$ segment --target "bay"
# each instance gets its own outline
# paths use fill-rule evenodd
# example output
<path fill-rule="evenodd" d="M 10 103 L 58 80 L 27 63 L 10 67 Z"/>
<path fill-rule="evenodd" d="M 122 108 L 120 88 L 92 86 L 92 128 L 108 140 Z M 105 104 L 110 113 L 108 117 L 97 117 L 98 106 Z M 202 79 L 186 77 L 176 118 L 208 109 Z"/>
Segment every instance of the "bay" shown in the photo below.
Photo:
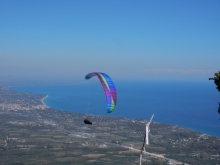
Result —
<path fill-rule="evenodd" d="M 105 96 L 101 85 L 98 80 L 93 79 L 88 83 L 81 83 L 69 85 L 59 85 L 37 86 L 23 86 L 11 87 L 10 89 L 29 93 L 44 94 L 49 96 L 43 101 L 46 105 L 57 110 L 78 112 L 88 114 L 111 116 L 116 116 L 129 118 L 150 120 L 149 119 L 153 113 L 155 115 L 153 121 L 161 123 L 167 123 L 185 127 L 197 131 L 210 135 L 220 137 L 220 114 L 218 114 L 218 102 L 220 102 L 220 93 L 215 88 L 214 83 L 209 81 L 205 82 L 195 82 L 149 81 L 116 81 L 115 84 L 117 91 L 117 104 L 114 112 L 107 114 L 105 104 Z"/>

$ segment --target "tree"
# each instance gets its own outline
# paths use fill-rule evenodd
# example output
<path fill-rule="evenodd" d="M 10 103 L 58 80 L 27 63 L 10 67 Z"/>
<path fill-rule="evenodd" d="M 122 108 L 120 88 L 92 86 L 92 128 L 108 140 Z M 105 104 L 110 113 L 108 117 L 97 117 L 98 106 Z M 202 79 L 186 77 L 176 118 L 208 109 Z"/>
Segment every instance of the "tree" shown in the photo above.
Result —
<path fill-rule="evenodd" d="M 209 78 L 209 80 L 214 80 L 214 84 L 215 83 L 217 87 L 216 87 L 219 92 L 220 92 L 220 71 L 216 72 L 214 75 L 216 76 L 212 78 Z M 220 101 L 219 104 L 218 112 L 220 115 Z"/>
<path fill-rule="evenodd" d="M 209 80 L 214 80 L 214 84 L 215 83 L 217 87 L 215 87 L 219 90 L 217 91 L 220 91 L 220 71 L 216 72 L 214 75 L 216 76 L 212 78 L 209 78 Z"/>

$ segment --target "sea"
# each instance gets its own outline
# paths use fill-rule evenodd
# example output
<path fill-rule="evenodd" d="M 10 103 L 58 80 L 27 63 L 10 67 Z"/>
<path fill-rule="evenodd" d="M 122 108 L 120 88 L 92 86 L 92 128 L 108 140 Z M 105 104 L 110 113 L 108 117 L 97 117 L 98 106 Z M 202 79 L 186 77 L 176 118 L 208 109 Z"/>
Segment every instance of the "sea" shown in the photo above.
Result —
<path fill-rule="evenodd" d="M 205 82 L 194 81 L 196 82 L 164 81 L 116 81 L 114 82 L 117 92 L 117 103 L 115 109 L 112 113 L 106 113 L 106 104 L 105 95 L 102 86 L 98 80 L 93 79 L 85 82 L 69 84 L 34 86 L 18 86 L 10 87 L 11 90 L 16 90 L 22 92 L 49 95 L 44 101 L 46 105 L 54 109 L 62 111 L 67 111 L 83 113 L 89 115 L 115 116 L 128 118 L 149 120 L 153 113 L 154 115 L 153 122 L 172 124 L 188 128 L 192 130 L 197 131 L 213 136 L 220 137 L 220 113 L 219 115 L 218 110 L 220 99 L 220 94 L 217 90 L 214 83 L 210 81 Z"/>

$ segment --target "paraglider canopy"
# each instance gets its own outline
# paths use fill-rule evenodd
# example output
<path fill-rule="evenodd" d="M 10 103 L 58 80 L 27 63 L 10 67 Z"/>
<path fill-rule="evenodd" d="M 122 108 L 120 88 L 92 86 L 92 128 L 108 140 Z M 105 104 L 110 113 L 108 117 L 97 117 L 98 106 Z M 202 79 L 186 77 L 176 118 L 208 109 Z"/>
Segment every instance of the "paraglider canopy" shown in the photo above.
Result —
<path fill-rule="evenodd" d="M 110 113 L 114 111 L 117 99 L 116 90 L 115 86 L 112 80 L 107 74 L 99 72 L 94 72 L 87 74 L 85 77 L 85 79 L 89 79 L 93 77 L 93 76 L 97 76 L 99 79 L 101 83 L 105 93 L 106 99 L 106 105 L 107 113 Z"/>

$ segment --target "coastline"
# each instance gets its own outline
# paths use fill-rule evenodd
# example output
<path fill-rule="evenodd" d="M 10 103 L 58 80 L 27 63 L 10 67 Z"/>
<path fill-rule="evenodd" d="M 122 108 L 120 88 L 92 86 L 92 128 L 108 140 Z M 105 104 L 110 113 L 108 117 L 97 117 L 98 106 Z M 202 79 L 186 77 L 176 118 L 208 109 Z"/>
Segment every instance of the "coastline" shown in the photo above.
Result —
<path fill-rule="evenodd" d="M 157 102 L 149 103 L 149 109 L 147 113 L 155 113 L 156 117 L 155 122 L 163 124 L 170 124 L 182 127 L 211 136 L 214 136 L 220 138 L 220 136 L 216 127 L 220 127 L 218 125 L 219 117 L 215 114 L 214 107 L 215 103 L 215 99 L 209 99 L 213 101 L 211 101 L 208 107 L 204 106 L 205 107 L 198 106 L 202 104 L 197 105 L 191 104 L 195 106 L 195 110 L 191 111 L 182 111 L 183 118 L 187 117 L 188 122 L 184 122 L 182 119 L 182 116 L 175 115 L 176 109 L 171 115 L 170 120 L 166 120 L 169 116 L 169 114 L 166 114 L 166 118 L 164 119 L 160 108 L 164 106 L 164 104 L 161 104 L 162 105 L 157 107 L 155 106 L 150 106 Z M 84 108 L 79 108 L 78 104 L 73 104 L 68 100 L 72 100 L 76 99 L 76 94 L 78 100 L 82 100 L 86 97 L 80 92 L 84 90 L 84 86 L 78 86 L 74 88 L 68 88 L 64 87 L 62 90 L 58 90 L 58 88 L 53 88 L 49 86 L 48 89 L 46 87 L 42 87 L 36 88 L 37 87 L 29 88 L 24 87 L 15 89 L 22 92 L 30 92 L 36 94 L 40 94 L 39 101 L 40 99 L 44 108 L 50 108 L 55 109 L 61 111 L 65 111 L 82 113 L 86 113 L 87 106 L 84 106 Z M 136 119 L 141 118 L 142 112 L 145 116 L 146 114 L 144 110 L 139 113 L 132 113 L 132 111 L 126 111 L 123 109 L 131 109 L 137 108 L 142 109 L 142 107 L 132 106 L 126 106 L 129 104 L 124 104 L 126 100 L 122 100 L 124 98 L 128 97 L 125 88 L 122 94 L 125 93 L 122 97 L 121 102 L 120 106 L 118 103 L 118 111 L 112 116 L 119 117 L 123 117 L 131 119 Z M 63 99 L 67 100 L 65 104 L 61 103 L 59 98 L 54 102 L 50 100 L 50 106 L 53 107 L 49 107 L 44 103 L 46 103 L 45 99 L 50 96 L 46 95 L 48 94 L 54 97 L 54 93 L 50 93 L 51 90 L 53 90 L 57 93 L 65 93 Z M 198 126 L 197 122 L 204 121 L 205 119 L 211 122 L 209 125 L 202 123 Z M 104 112 L 97 110 L 92 114 L 94 115 L 98 114 L 102 116 Z M 179 105 L 171 103 L 173 104 L 168 104 L 173 110 Z M 201 115 L 208 112 L 204 110 L 211 108 L 214 110 L 207 113 L 210 115 Z M 75 94 L 72 94 L 71 90 L 74 90 Z M 134 102 L 139 103 L 137 99 Z M 180 113 L 183 108 L 180 107 Z M 65 97 L 67 93 L 69 97 Z M 148 117 L 143 119 L 148 120 Z M 195 93 L 199 93 L 196 90 Z M 161 103 L 164 103 L 163 100 Z M 120 83 L 118 86 L 120 87 Z M 185 95 L 183 95 L 186 99 Z M 188 100 L 183 100 L 186 101 Z"/>
<path fill-rule="evenodd" d="M 45 104 L 44 101 L 47 97 L 50 97 L 48 95 L 44 96 L 41 100 L 42 104 L 47 108 L 51 108 Z"/>

